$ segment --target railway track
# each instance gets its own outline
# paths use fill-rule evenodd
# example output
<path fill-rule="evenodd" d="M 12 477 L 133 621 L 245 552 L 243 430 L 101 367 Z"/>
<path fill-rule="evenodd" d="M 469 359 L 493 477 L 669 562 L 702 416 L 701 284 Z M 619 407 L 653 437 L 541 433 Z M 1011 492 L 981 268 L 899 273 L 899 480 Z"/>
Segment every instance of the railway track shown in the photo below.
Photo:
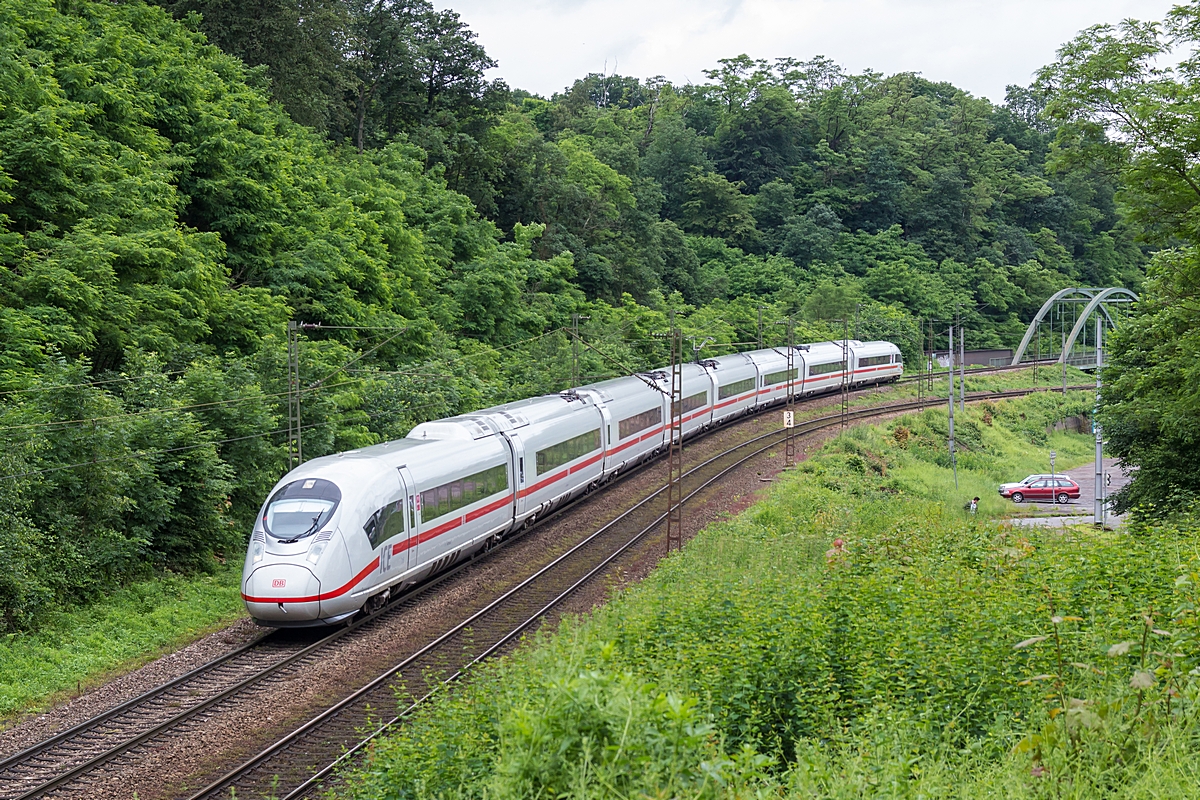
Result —
<path fill-rule="evenodd" d="M 600 579 L 617 558 L 660 528 L 667 517 L 666 488 L 657 490 L 567 552 L 434 641 L 377 676 L 374 680 L 191 796 L 187 800 L 214 800 L 231 796 L 269 796 L 292 800 L 313 796 L 328 788 L 327 780 L 371 741 L 408 715 L 435 692 L 464 675 L 474 664 L 512 648 L 525 632 L 548 617 L 590 582 Z M 774 430 L 746 440 L 688 470 L 683 477 L 683 497 L 686 502 L 741 465 L 783 443 L 786 433 Z M 850 411 L 846 419 L 857 420 L 941 405 L 946 401 L 939 398 Z M 841 425 L 840 413 L 797 424 L 795 434 L 802 435 Z M 1032 389 L 967 395 L 972 401 L 1027 395 Z M 376 722 L 386 710 L 392 714 L 381 726 Z M 394 685 L 405 687 L 400 701 Z"/>
<path fill-rule="evenodd" d="M 416 704 L 442 683 L 456 679 L 466 667 L 512 645 L 520 634 L 552 612 L 622 553 L 657 529 L 667 508 L 661 490 L 644 499 L 457 626 L 399 662 L 350 695 L 192 797 L 228 797 L 231 786 L 243 797 L 292 790 L 288 797 L 300 797 L 313 788 L 313 764 L 329 765 L 317 774 L 319 782 L 346 751 L 362 740 L 361 732 L 382 716 L 398 719 L 410 709 L 398 706 L 392 684 L 403 680 Z M 466 562 L 400 598 L 375 615 L 318 639 L 291 632 L 271 633 L 98 716 L 23 751 L 0 760 L 0 800 L 29 800 L 35 797 L 86 797 L 89 776 L 153 743 L 158 737 L 176 735 L 189 723 L 280 675 L 330 657 L 339 643 L 358 630 L 365 633 L 417 604 L 425 593 L 472 563 Z M 694 467 L 684 477 L 685 497 L 691 497 L 745 461 L 779 444 L 784 432 L 774 431 L 748 439 Z M 944 404 L 944 399 L 905 402 L 849 411 L 847 421 Z M 798 423 L 797 435 L 839 425 L 843 417 L 839 414 Z M 969 394 L 971 399 L 1024 395 L 1031 390 Z M 570 512 L 570 505 L 552 516 Z"/>
<path fill-rule="evenodd" d="M 315 637 L 316 629 L 269 631 L 247 644 L 22 751 L 0 759 L 0 800 L 20 800 L 57 796 L 58 791 L 158 736 L 176 729 L 227 700 L 254 687 L 287 669 L 300 669 L 328 655 L 331 649 L 355 632 L 367 632 L 417 604 L 425 594 L 469 565 L 468 561 L 429 580 L 370 617 Z M 80 796 L 77 786 L 62 796 Z"/>

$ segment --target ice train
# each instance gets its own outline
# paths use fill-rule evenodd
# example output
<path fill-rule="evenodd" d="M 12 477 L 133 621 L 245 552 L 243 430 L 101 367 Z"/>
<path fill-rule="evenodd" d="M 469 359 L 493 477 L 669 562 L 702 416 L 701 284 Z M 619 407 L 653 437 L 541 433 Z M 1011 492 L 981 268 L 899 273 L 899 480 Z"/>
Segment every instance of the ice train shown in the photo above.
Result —
<path fill-rule="evenodd" d="M 627 469 L 664 451 L 669 420 L 670 373 L 665 369 L 605 381 L 416 426 L 404 439 L 310 460 L 287 473 L 268 496 L 252 532 L 242 578 L 241 592 L 250 616 L 262 625 L 282 627 L 334 624 L 381 606 L 390 596 L 467 557 Z M 902 374 L 901 350 L 889 341 L 850 341 L 796 345 L 789 372 L 786 348 L 763 349 L 709 359 L 682 367 L 681 419 L 684 439 L 710 427 L 785 401 L 790 377 L 797 398 L 840 389 L 847 369 L 851 386 L 893 381 Z"/>

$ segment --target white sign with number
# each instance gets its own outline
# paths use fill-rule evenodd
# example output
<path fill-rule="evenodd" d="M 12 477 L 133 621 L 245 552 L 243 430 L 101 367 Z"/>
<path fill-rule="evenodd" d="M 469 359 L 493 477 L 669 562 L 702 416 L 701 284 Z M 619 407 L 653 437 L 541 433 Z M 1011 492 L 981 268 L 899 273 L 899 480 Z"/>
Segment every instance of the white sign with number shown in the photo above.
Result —
<path fill-rule="evenodd" d="M 784 411 L 784 424 L 785 428 L 790 428 L 794 427 L 794 411 Z"/>

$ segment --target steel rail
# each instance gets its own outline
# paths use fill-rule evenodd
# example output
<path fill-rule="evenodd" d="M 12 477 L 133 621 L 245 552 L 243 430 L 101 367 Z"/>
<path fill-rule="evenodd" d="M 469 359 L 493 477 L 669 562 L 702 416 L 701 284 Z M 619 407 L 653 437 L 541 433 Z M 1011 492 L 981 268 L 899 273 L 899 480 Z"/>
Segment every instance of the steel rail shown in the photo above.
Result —
<path fill-rule="evenodd" d="M 24 792 L 13 796 L 14 800 L 28 800 L 46 794 L 112 760 L 159 734 L 211 708 L 226 699 L 257 684 L 365 626 L 383 622 L 389 617 L 409 607 L 424 594 L 470 565 L 470 559 L 425 581 L 375 613 L 341 627 L 300 650 L 250 674 L 210 697 L 109 748 Z M 56 736 L 12 756 L 2 766 L 16 766 L 75 736 L 84 734 L 111 719 L 119 712 L 132 709 L 143 699 L 150 701 L 183 683 L 209 674 L 238 655 L 243 655 L 269 639 L 275 631 L 270 631 L 237 650 L 206 663 L 186 674 Z"/>
<path fill-rule="evenodd" d="M 147 702 L 188 681 L 208 673 L 225 663 L 259 646 L 276 631 L 270 630 L 258 636 L 253 640 L 234 650 L 201 665 L 188 672 L 143 693 L 93 717 L 79 723 L 25 749 L 0 759 L 0 774 L 9 767 L 30 759 L 44 752 L 57 744 L 94 728 L 127 710 Z"/>

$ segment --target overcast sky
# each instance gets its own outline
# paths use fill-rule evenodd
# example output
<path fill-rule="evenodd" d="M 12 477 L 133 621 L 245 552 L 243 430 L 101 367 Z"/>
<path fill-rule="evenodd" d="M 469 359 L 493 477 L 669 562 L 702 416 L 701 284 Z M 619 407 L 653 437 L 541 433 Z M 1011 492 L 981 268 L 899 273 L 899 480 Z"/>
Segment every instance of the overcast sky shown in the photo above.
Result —
<path fill-rule="evenodd" d="M 930 79 L 950 82 L 974 94 L 1002 102 L 1007 84 L 1028 84 L 1035 70 L 1053 59 L 1056 48 L 1089 25 L 1128 18 L 1161 19 L 1174 3 L 1164 0 L 566 0 L 434 0 L 438 6 L 456 9 L 499 65 L 490 76 L 503 78 L 510 86 L 549 96 L 590 72 L 614 71 L 641 78 L 661 74 L 674 83 L 704 82 L 703 69 L 715 67 L 718 59 L 746 53 L 756 58 L 827 56 L 855 73 L 868 68 L 887 74 L 913 70 Z"/>

